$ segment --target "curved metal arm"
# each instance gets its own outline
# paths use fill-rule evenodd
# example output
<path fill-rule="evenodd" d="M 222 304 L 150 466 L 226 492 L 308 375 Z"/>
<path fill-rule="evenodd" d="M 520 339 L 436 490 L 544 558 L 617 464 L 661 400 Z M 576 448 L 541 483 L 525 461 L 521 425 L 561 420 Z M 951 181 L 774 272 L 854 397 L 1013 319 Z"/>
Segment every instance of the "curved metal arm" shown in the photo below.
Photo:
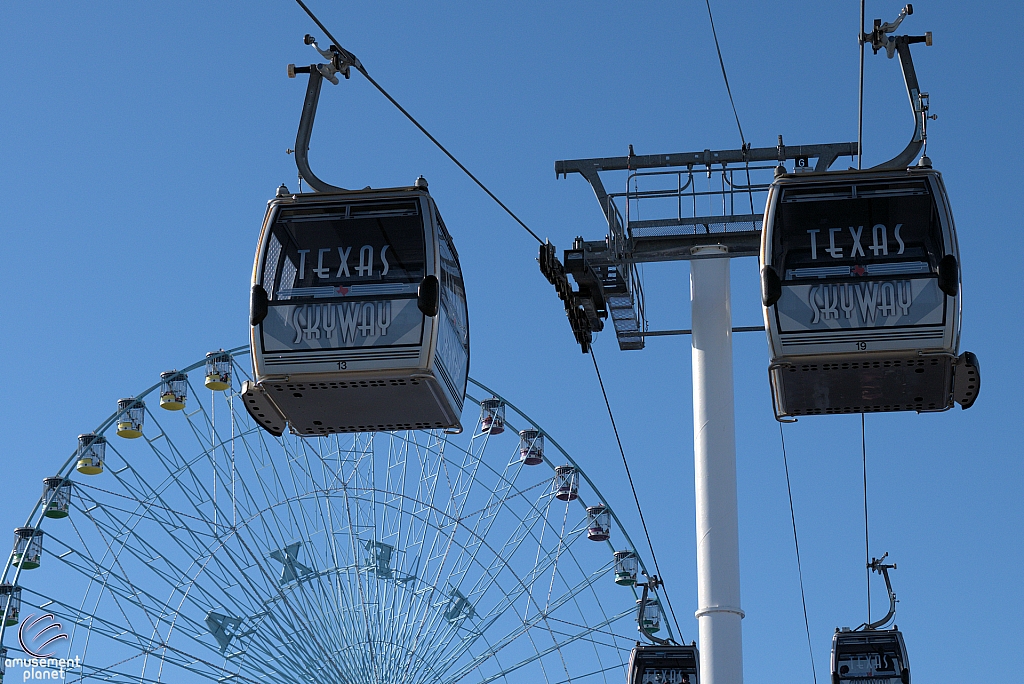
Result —
<path fill-rule="evenodd" d="M 323 76 L 316 65 L 308 66 L 309 79 L 296 139 L 294 153 L 297 168 L 301 177 L 317 192 L 330 192 L 345 191 L 340 187 L 331 185 L 318 178 L 311 170 L 308 161 L 308 152 L 310 139 L 323 80 Z"/>
<path fill-rule="evenodd" d="M 889 59 L 898 54 L 915 123 L 915 127 L 911 140 L 903 151 L 893 159 L 873 167 L 872 170 L 894 170 L 907 168 L 921 151 L 925 143 L 925 118 L 927 114 L 927 94 L 921 94 L 910 51 L 910 45 L 922 42 L 930 46 L 932 42 L 931 33 L 927 33 L 923 36 L 885 36 L 896 30 L 905 17 L 913 13 L 912 5 L 907 4 L 901 12 L 896 21 L 883 24 L 876 18 L 872 33 L 862 35 L 862 41 L 870 43 L 874 53 L 884 48 Z"/>
<path fill-rule="evenodd" d="M 654 644 L 663 646 L 671 644 L 669 639 L 663 639 L 654 636 L 643 629 L 643 621 L 647 606 L 649 587 L 657 588 L 660 581 L 657 576 L 652 576 L 648 578 L 648 582 L 640 585 L 643 589 L 637 617 L 638 627 L 638 631 L 644 636 L 651 640 Z"/>
<path fill-rule="evenodd" d="M 339 192 L 347 189 L 326 183 L 317 177 L 310 168 L 308 160 L 308 149 L 323 79 L 326 78 L 336 85 L 339 83 L 338 72 L 348 79 L 350 75 L 350 67 L 354 67 L 365 75 L 365 70 L 357 58 L 351 53 L 332 43 L 327 50 L 322 50 L 310 34 L 305 34 L 304 43 L 313 47 L 322 56 L 330 61 L 326 64 L 318 64 L 297 68 L 293 65 L 288 66 L 288 77 L 293 77 L 298 73 L 309 73 L 309 79 L 294 150 L 296 163 L 300 176 L 317 192 Z"/>
<path fill-rule="evenodd" d="M 881 619 L 877 621 L 862 625 L 865 630 L 874 630 L 888 623 L 895 615 L 897 602 L 896 595 L 892 588 L 888 572 L 889 569 L 896 569 L 896 564 L 884 564 L 883 562 L 888 554 L 886 553 L 881 559 L 873 559 L 868 567 L 873 571 L 878 572 L 883 575 L 890 601 L 890 607 L 888 613 Z"/>

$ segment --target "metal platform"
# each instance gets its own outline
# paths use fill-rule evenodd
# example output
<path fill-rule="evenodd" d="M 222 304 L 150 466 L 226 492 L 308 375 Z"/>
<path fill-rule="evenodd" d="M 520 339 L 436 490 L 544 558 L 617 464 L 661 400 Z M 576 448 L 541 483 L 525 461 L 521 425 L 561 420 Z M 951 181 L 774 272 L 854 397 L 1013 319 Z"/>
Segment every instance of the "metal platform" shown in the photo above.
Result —
<path fill-rule="evenodd" d="M 643 292 L 636 266 L 642 263 L 759 255 L 765 197 L 776 167 L 793 161 L 793 171 L 824 172 L 840 157 L 857 155 L 857 142 L 786 147 L 780 135 L 777 147 L 680 153 L 661 155 L 634 155 L 631 145 L 628 156 L 556 161 L 556 177 L 580 174 L 590 183 L 607 222 L 607 233 L 603 240 L 586 241 L 579 237 L 560 263 L 551 244 L 541 247 L 541 269 L 562 298 L 576 339 L 586 353 L 594 333 L 604 329 L 604 319 L 610 317 L 621 350 L 642 350 L 648 329 Z M 624 192 L 608 192 L 601 175 L 618 172 L 625 181 Z M 579 288 L 574 291 L 565 278 L 572 274 Z"/>

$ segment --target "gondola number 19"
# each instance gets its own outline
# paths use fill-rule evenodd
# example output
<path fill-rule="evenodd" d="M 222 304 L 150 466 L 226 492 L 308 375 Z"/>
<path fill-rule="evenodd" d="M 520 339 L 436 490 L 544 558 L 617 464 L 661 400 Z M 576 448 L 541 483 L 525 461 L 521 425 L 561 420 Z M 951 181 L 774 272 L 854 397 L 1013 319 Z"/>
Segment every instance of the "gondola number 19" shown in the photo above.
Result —
<path fill-rule="evenodd" d="M 863 351 L 866 350 L 867 344 L 863 341 L 859 341 L 861 342 L 856 342 L 856 346 L 857 350 Z"/>

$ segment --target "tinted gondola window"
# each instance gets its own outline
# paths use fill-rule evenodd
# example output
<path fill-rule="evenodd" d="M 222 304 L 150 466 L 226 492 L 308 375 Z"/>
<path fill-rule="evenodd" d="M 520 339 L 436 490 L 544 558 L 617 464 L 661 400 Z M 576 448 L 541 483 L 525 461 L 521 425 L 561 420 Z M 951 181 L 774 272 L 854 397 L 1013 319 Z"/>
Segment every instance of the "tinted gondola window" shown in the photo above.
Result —
<path fill-rule="evenodd" d="M 834 646 L 834 667 L 841 680 L 849 680 L 875 678 L 875 681 L 887 681 L 887 677 L 897 680 L 905 666 L 903 650 L 895 638 L 870 636 L 864 638 L 841 641 Z"/>
<path fill-rule="evenodd" d="M 282 351 L 369 346 L 415 345 L 421 343 L 422 317 L 415 304 L 416 290 L 425 273 L 425 247 L 423 217 L 418 199 L 381 202 L 319 203 L 312 206 L 281 206 L 266 238 L 261 284 L 270 298 L 270 312 L 262 328 L 265 351 Z"/>
<path fill-rule="evenodd" d="M 783 333 L 826 332 L 840 328 L 857 329 L 945 325 L 946 301 L 935 275 L 944 251 L 938 210 L 925 180 L 784 186 L 776 208 L 772 237 L 773 245 L 772 263 L 782 280 L 782 293 L 775 310 L 778 328 Z"/>
<path fill-rule="evenodd" d="M 774 266 L 784 281 L 808 278 L 854 277 L 871 274 L 872 267 L 891 273 L 933 273 L 943 255 L 941 227 L 934 200 L 925 181 L 912 181 L 784 188 L 780 198 L 773 230 Z"/>
<path fill-rule="evenodd" d="M 465 288 L 457 253 L 451 238 L 446 229 L 439 213 L 435 213 L 439 235 L 440 278 L 443 320 L 439 321 L 438 354 L 453 386 L 453 393 L 457 396 L 461 395 L 466 382 L 469 348 L 468 315 Z"/>

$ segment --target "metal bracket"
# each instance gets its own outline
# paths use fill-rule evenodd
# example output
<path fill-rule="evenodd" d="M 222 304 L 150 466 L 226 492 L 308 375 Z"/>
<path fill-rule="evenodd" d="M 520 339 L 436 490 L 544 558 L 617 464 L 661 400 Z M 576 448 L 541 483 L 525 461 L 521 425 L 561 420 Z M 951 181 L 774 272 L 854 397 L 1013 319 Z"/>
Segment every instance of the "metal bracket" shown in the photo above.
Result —
<path fill-rule="evenodd" d="M 638 631 L 644 636 L 649 639 L 655 644 L 664 646 L 670 644 L 672 640 L 666 639 L 662 639 L 646 632 L 643 628 L 643 620 L 647 605 L 649 589 L 657 589 L 662 583 L 658 576 L 654 575 L 649 577 L 647 582 L 642 584 L 639 583 L 635 586 L 639 586 L 643 589 L 637 615 Z"/>
<path fill-rule="evenodd" d="M 364 73 L 364 68 L 356 57 L 333 43 L 328 50 L 321 50 L 311 35 L 305 34 L 304 44 L 311 45 L 325 58 L 330 61 L 326 64 L 314 64 L 307 67 L 297 67 L 293 64 L 288 65 L 288 77 L 293 78 L 300 73 L 309 73 L 309 79 L 296 139 L 294 151 L 296 164 L 301 180 L 305 180 L 315 192 L 337 192 L 346 189 L 326 183 L 317 177 L 311 170 L 308 160 L 309 143 L 314 122 L 323 79 L 327 79 L 335 85 L 340 84 L 336 74 L 341 73 L 347 80 L 350 76 L 350 68 L 354 67 Z"/>
<path fill-rule="evenodd" d="M 578 249 L 565 252 L 566 268 L 556 255 L 555 246 L 546 241 L 540 248 L 538 260 L 541 271 L 554 287 L 559 298 L 563 303 L 575 340 L 581 347 L 582 353 L 588 353 L 593 339 L 593 332 L 603 330 L 603 318 L 607 318 L 607 309 L 600 279 L 596 272 L 587 262 L 584 250 Z M 567 277 L 568 272 L 572 274 L 580 286 L 578 290 L 574 290 Z"/>
<path fill-rule="evenodd" d="M 543 274 L 553 284 L 565 307 L 575 338 L 585 354 L 589 349 L 594 334 L 604 327 L 603 319 L 610 318 L 621 350 L 644 349 L 647 328 L 642 287 L 636 263 L 746 256 L 759 254 L 761 213 L 754 209 L 752 195 L 748 211 L 706 215 L 682 215 L 682 211 L 671 217 L 640 220 L 629 215 L 629 203 L 648 198 L 655 203 L 701 195 L 703 201 L 712 195 L 724 199 L 726 194 L 742 194 L 745 203 L 748 194 L 767 191 L 768 184 L 752 185 L 747 175 L 747 185 L 734 184 L 734 173 L 767 172 L 792 159 L 800 169 L 810 170 L 809 159 L 815 159 L 814 172 L 825 172 L 841 156 L 856 156 L 859 150 L 857 142 L 787 147 L 780 136 L 776 147 L 719 150 L 638 156 L 630 145 L 627 156 L 556 161 L 555 170 L 558 178 L 577 172 L 590 183 L 607 222 L 608 231 L 604 240 L 586 241 L 578 238 L 565 256 L 580 266 L 559 262 L 553 245 L 542 246 L 539 261 Z M 608 192 L 600 174 L 611 171 L 627 171 L 630 179 L 688 177 L 670 190 Z M 696 193 L 692 180 L 695 168 L 707 170 L 708 175 L 721 174 L 724 190 Z M 624 216 L 615 201 L 625 199 L 627 208 Z M 579 288 L 574 291 L 566 276 L 571 273 Z"/>
<path fill-rule="evenodd" d="M 890 607 L 888 613 L 880 620 L 862 625 L 857 629 L 873 630 L 883 626 L 889 622 L 895 615 L 897 599 L 895 593 L 892 588 L 888 572 L 889 569 L 897 569 L 896 564 L 885 564 L 884 561 L 888 555 L 886 552 L 881 558 L 873 558 L 871 562 L 867 566 L 871 571 L 881 573 L 884 578 L 890 602 Z"/>
<path fill-rule="evenodd" d="M 874 54 L 884 48 L 889 59 L 898 54 L 915 123 L 915 127 L 910 142 L 900 154 L 888 161 L 873 167 L 872 170 L 895 170 L 907 168 L 926 145 L 926 124 L 928 118 L 936 118 L 928 115 L 928 93 L 921 93 L 911 55 L 910 45 L 916 43 L 924 43 L 928 46 L 932 46 L 932 32 L 927 32 L 922 36 L 887 36 L 895 31 L 905 18 L 913 13 L 913 6 L 909 4 L 903 8 L 895 21 L 882 23 L 880 19 L 875 19 L 872 32 L 861 34 L 861 44 L 870 43 Z M 926 157 L 922 157 L 921 165 L 928 165 Z"/>

